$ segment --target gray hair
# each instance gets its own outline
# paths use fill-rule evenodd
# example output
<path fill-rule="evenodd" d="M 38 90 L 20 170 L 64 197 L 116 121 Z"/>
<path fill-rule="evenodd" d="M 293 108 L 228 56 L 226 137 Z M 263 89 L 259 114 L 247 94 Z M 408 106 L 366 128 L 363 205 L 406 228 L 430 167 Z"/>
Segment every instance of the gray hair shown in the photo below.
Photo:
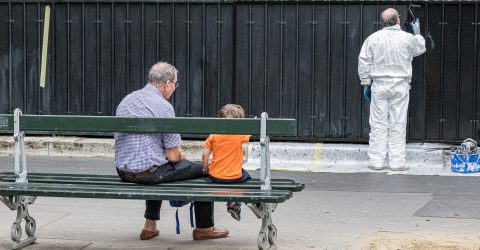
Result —
<path fill-rule="evenodd" d="M 380 19 L 381 22 L 384 27 L 388 27 L 396 25 L 400 17 L 398 13 L 395 9 L 391 8 L 389 8 L 382 13 Z"/>
<path fill-rule="evenodd" d="M 168 81 L 174 79 L 174 77 L 178 74 L 178 70 L 172 65 L 166 62 L 158 62 L 151 67 L 148 74 L 148 83 L 153 84 L 164 84 Z"/>

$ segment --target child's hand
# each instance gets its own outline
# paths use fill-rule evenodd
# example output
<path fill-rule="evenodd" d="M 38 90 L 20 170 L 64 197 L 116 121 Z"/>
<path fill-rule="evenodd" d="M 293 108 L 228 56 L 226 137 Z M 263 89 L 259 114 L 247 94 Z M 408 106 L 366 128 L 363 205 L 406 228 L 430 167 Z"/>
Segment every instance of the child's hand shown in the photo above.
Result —
<path fill-rule="evenodd" d="M 202 173 L 206 175 L 207 175 L 209 171 L 208 166 L 206 169 L 205 166 L 202 170 Z"/>

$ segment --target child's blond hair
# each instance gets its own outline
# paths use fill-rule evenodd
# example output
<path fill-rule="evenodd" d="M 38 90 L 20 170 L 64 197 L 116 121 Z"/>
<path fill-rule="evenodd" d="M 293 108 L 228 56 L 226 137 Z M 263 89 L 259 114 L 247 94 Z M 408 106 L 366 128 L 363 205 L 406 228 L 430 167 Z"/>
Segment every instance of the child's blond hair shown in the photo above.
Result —
<path fill-rule="evenodd" d="M 220 109 L 218 113 L 220 118 L 243 118 L 245 117 L 245 113 L 243 108 L 239 105 L 235 104 L 226 104 Z"/>

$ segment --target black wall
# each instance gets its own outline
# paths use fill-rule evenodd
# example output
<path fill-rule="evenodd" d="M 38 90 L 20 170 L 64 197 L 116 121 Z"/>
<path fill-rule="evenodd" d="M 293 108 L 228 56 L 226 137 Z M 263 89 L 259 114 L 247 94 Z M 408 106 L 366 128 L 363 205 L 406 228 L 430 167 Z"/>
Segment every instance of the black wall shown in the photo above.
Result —
<path fill-rule="evenodd" d="M 52 6 L 47 79 L 46 88 L 39 88 L 39 70 L 43 27 L 44 3 L 1 0 L 0 8 L 0 113 L 10 113 L 18 106 L 27 114 L 113 115 L 117 104 L 128 93 L 144 86 L 148 68 L 157 60 L 168 60 L 180 70 L 179 85 L 172 100 L 178 116 L 216 116 L 217 108 L 227 103 L 239 103 L 246 109 L 249 117 L 259 116 L 262 111 L 267 111 L 271 117 L 295 117 L 298 122 L 298 140 L 365 141 L 368 137 L 369 105 L 363 101 L 357 73 L 357 57 L 363 41 L 367 36 L 379 29 L 378 16 L 385 8 L 394 6 L 401 13 L 402 22 L 409 17 L 408 2 L 396 2 L 248 2 L 224 1 L 204 3 L 194 2 L 94 2 L 49 2 Z M 423 8 L 414 10 L 414 14 L 421 18 L 422 32 L 427 38 L 427 53 L 415 59 L 409 115 L 408 137 L 410 141 L 458 141 L 468 137 L 479 139 L 480 114 L 478 29 L 480 25 L 478 3 L 418 2 Z"/>

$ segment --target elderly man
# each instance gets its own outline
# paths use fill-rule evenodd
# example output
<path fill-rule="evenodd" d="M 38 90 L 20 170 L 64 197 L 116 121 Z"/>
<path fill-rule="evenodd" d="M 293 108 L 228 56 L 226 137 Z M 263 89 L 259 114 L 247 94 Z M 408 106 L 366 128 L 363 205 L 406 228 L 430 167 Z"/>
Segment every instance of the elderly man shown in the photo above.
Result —
<path fill-rule="evenodd" d="M 180 134 L 147 134 L 115 133 L 115 162 L 118 174 L 123 181 L 137 183 L 155 184 L 199 177 L 203 175 L 203 168 L 202 163 L 193 163 L 185 159 L 180 149 L 181 141 Z M 123 99 L 117 108 L 116 115 L 124 117 L 175 117 L 174 109 L 168 100 L 178 86 L 177 79 L 177 68 L 165 62 L 159 62 L 151 67 L 148 76 L 148 84 L 142 89 L 132 92 Z M 212 239 L 226 237 L 229 231 L 214 228 L 213 211 L 213 202 L 195 202 L 196 227 L 193 231 L 193 238 L 197 240 Z M 147 201 L 145 213 L 146 222 L 140 235 L 140 239 L 147 240 L 159 235 L 156 222 L 160 217 L 160 209 L 162 201 Z"/>
<path fill-rule="evenodd" d="M 370 90 L 371 83 L 370 125 L 371 129 L 369 143 L 369 168 L 376 170 L 383 170 L 388 155 L 388 160 L 391 170 L 407 170 L 405 154 L 406 128 L 410 85 L 412 74 L 412 60 L 426 51 L 424 38 L 420 34 L 420 23 L 418 19 L 411 24 L 414 35 L 401 30 L 399 14 L 395 9 L 389 8 L 382 13 L 380 18 L 384 28 L 370 35 L 365 41 L 359 54 L 358 73 L 366 92 Z"/>

